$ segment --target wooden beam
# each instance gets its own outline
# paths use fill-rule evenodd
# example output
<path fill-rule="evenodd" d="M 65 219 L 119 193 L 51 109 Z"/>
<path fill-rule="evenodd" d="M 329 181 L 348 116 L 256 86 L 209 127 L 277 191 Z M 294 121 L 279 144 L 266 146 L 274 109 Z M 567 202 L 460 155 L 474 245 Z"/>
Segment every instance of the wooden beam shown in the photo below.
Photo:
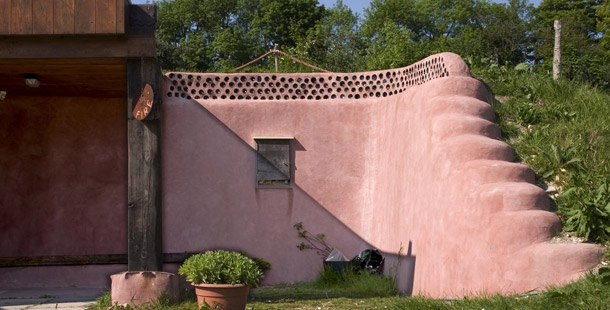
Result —
<path fill-rule="evenodd" d="M 115 33 L 118 31 L 116 26 L 117 22 L 117 9 L 116 2 L 107 0 L 105 1 L 95 1 L 96 8 L 95 9 L 95 25 L 96 33 L 104 34 Z"/>
<path fill-rule="evenodd" d="M 35 38 L 29 37 L 7 37 L 5 38 L 0 38 L 0 59 L 34 59 L 41 58 L 46 59 L 69 58 L 138 58 L 142 56 L 147 57 L 155 57 L 155 41 L 154 37 L 112 38 L 113 37 L 95 38 L 65 37 L 59 39 L 46 37 Z"/>
<path fill-rule="evenodd" d="M 125 32 L 125 26 L 126 14 L 127 10 L 126 9 L 127 5 L 129 2 L 125 0 L 116 0 L 116 10 L 117 14 L 116 29 L 117 34 L 124 34 Z"/>
<path fill-rule="evenodd" d="M 53 29 L 54 34 L 75 34 L 75 19 L 74 0 L 53 0 L 54 4 L 53 15 L 54 24 Z"/>
<path fill-rule="evenodd" d="M 11 5 L 11 0 L 0 0 L 0 35 L 5 35 L 10 34 L 11 14 L 12 14 Z"/>
<path fill-rule="evenodd" d="M 102 35 L 54 36 L 46 35 L 10 36 L 10 29 L 4 29 L 11 25 L 6 23 L 11 17 L 2 18 L 6 13 L 2 9 L 11 5 L 10 0 L 0 0 L 0 59 L 24 59 L 81 58 L 127 58 L 156 57 L 155 27 L 156 21 L 156 10 L 154 5 L 130 5 L 128 11 L 128 26 L 125 25 L 125 7 L 120 7 L 118 3 L 114 11 L 109 7 L 104 9 L 115 12 L 107 16 L 113 15 L 115 19 L 114 26 L 120 28 L 127 28 L 127 35 L 122 35 L 122 31 L 113 35 Z M 75 1 L 55 0 L 55 11 L 59 8 L 66 8 L 68 4 L 74 5 Z M 84 28 L 88 31 L 93 31 L 91 27 L 84 25 L 95 21 L 87 19 L 77 21 L 79 28 Z M 92 10 L 83 6 L 91 1 L 84 0 L 76 0 L 78 10 Z M 72 18 L 72 32 L 74 32 L 74 18 Z M 59 23 L 54 16 L 54 24 Z"/>
<path fill-rule="evenodd" d="M 26 267 L 49 266 L 89 265 L 123 264 L 128 264 L 128 254 L 95 254 L 93 255 L 74 255 L 52 256 L 34 256 L 12 257 L 0 257 L 0 267 Z M 181 264 L 189 257 L 197 253 L 163 253 L 163 263 L 174 263 Z"/>
<path fill-rule="evenodd" d="M 33 34 L 53 34 L 53 1 L 43 0 L 34 0 L 32 12 L 33 12 Z"/>
<path fill-rule="evenodd" d="M 79 255 L 57 256 L 37 256 L 15 257 L 0 257 L 0 267 L 15 267 L 38 266 L 50 266 L 73 265 L 90 265 L 113 264 L 127 264 L 127 254 L 109 254 L 107 255 Z"/>
<path fill-rule="evenodd" d="M 121 35 L 126 34 L 126 13 L 130 4 L 129 0 L 0 0 L 0 35 L 61 35 L 84 34 Z M 143 7 L 145 11 L 150 10 L 154 11 L 154 5 L 134 5 L 133 8 Z"/>
<path fill-rule="evenodd" d="M 12 0 L 11 15 L 11 34 L 32 34 L 32 0 Z"/>
<path fill-rule="evenodd" d="M 74 4 L 75 34 L 91 34 L 96 33 L 96 0 L 75 0 Z"/>
<path fill-rule="evenodd" d="M 144 58 L 136 60 L 130 60 L 127 64 L 127 79 L 128 165 L 128 271 L 150 271 L 161 270 L 163 261 L 161 223 L 161 192 L 160 181 L 161 177 L 160 158 L 160 131 L 159 108 L 161 100 L 160 85 L 162 74 L 159 66 L 155 58 Z M 153 110 L 146 119 L 141 121 L 134 118 L 132 114 L 133 106 L 139 97 L 143 86 L 146 83 L 151 85 L 154 91 Z"/>

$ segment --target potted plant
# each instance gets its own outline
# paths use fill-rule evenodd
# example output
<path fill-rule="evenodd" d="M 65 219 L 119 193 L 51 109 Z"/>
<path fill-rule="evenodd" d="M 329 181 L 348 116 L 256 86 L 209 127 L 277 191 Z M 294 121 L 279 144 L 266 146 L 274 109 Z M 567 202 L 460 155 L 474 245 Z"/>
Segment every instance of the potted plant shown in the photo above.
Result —
<path fill-rule="evenodd" d="M 182 265 L 179 270 L 179 274 L 186 276 L 187 281 L 190 281 L 196 292 L 199 307 L 207 306 L 213 309 L 236 310 L 241 310 L 245 309 L 249 287 L 256 287 L 264 275 L 255 261 L 238 252 L 219 250 L 192 255 Z"/>

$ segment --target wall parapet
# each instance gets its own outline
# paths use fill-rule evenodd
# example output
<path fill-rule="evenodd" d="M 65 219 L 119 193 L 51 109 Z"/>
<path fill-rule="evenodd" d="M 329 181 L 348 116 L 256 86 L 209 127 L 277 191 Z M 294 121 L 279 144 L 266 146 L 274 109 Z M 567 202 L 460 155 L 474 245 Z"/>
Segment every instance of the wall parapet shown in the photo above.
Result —
<path fill-rule="evenodd" d="M 366 72 L 350 73 L 234 73 L 197 73 L 171 72 L 166 74 L 170 81 L 165 93 L 166 97 L 176 97 L 188 99 L 219 100 L 326 100 L 339 99 L 361 99 L 386 97 L 401 93 L 411 87 L 423 84 L 431 80 L 444 77 L 470 75 L 467 67 L 459 55 L 451 53 L 440 53 L 428 57 L 407 67 L 395 69 Z"/>

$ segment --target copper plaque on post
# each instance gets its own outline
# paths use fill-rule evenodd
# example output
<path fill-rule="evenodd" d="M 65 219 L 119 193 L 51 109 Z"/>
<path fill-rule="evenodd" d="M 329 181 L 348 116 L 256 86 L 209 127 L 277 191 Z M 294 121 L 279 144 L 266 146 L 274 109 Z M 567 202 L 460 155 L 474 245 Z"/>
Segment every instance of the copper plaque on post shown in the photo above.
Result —
<path fill-rule="evenodd" d="M 139 120 L 143 120 L 148 116 L 152 109 L 154 96 L 152 87 L 148 84 L 145 84 L 141 94 L 138 99 L 133 110 L 133 115 L 135 119 Z"/>

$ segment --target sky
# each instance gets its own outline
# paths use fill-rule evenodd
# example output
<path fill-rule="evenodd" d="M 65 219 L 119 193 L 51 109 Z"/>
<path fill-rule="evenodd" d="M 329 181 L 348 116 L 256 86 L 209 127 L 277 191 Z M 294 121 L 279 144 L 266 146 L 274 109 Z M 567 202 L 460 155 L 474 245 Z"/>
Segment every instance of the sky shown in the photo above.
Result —
<path fill-rule="evenodd" d="M 355 12 L 362 16 L 365 8 L 369 6 L 370 0 L 343 0 L 343 2 Z M 337 0 L 317 0 L 322 4 L 327 7 L 332 7 Z M 154 2 L 151 0 L 131 0 L 132 4 L 140 4 Z M 536 6 L 538 6 L 542 0 L 530 0 L 528 1 Z M 507 3 L 507 0 L 493 0 L 491 1 L 502 3 Z"/>

